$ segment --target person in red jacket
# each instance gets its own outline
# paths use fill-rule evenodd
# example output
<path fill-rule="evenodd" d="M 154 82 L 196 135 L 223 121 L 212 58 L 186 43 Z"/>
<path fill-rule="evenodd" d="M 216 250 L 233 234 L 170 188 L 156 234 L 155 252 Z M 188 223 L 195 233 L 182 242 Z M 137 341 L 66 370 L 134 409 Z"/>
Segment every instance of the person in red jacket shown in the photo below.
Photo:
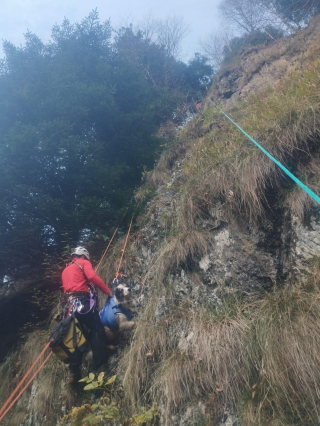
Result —
<path fill-rule="evenodd" d="M 81 326 L 89 330 L 87 337 L 92 350 L 93 358 L 94 370 L 98 370 L 107 362 L 106 345 L 106 338 L 103 325 L 102 324 L 98 312 L 95 308 L 95 301 L 90 294 L 90 284 L 98 288 L 107 295 L 111 297 L 112 295 L 111 291 L 93 269 L 90 260 L 89 252 L 83 247 L 78 247 L 71 253 L 72 261 L 62 272 L 62 279 L 63 291 L 65 294 L 64 306 L 69 312 L 73 311 Z M 82 353 L 76 350 L 73 357 L 72 361 L 69 365 L 70 375 L 69 383 L 76 385 L 81 378 L 81 371 Z"/>

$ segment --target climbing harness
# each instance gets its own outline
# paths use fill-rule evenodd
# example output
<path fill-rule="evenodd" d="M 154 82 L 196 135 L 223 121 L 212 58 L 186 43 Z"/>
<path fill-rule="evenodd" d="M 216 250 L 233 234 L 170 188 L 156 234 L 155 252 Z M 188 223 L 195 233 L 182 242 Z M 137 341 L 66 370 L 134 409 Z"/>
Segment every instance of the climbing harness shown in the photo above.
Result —
<path fill-rule="evenodd" d="M 70 297 L 67 299 L 72 306 L 72 312 L 73 312 L 77 311 L 78 313 L 83 315 L 88 313 L 97 306 L 98 296 L 95 288 L 90 282 L 86 282 L 89 288 L 89 293 L 85 293 L 77 296 L 75 293 L 72 293 Z M 85 299 L 89 299 L 89 307 L 88 311 L 84 312 L 82 312 L 84 306 L 81 302 Z M 77 261 L 73 260 L 72 263 L 76 264 L 82 271 L 84 274 L 84 270 L 83 268 Z"/>
<path fill-rule="evenodd" d="M 69 363 L 75 351 L 85 352 L 87 346 L 86 342 L 87 338 L 85 331 L 76 317 L 76 314 L 85 315 L 87 314 L 95 308 L 97 304 L 97 293 L 93 285 L 88 282 L 89 292 L 74 292 L 69 295 L 61 302 L 63 309 L 62 319 L 53 330 L 50 336 L 50 347 L 55 354 L 62 362 Z M 74 259 L 72 263 L 76 264 L 84 273 L 83 267 Z M 85 305 L 89 308 L 84 312 Z"/>
<path fill-rule="evenodd" d="M 220 108 L 211 100 L 210 101 L 217 109 L 220 112 L 244 134 L 248 139 L 252 142 L 266 155 L 277 165 L 295 182 L 310 196 L 318 203 L 320 204 L 320 197 L 315 194 L 312 190 L 305 185 L 297 178 L 285 167 L 258 143 L 248 134 L 235 122 Z"/>

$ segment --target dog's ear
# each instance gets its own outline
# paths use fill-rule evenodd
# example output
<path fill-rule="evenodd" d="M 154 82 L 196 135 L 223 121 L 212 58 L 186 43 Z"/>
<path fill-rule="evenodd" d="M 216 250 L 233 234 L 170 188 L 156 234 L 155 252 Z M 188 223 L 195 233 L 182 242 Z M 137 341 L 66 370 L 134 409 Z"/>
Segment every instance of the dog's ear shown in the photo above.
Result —
<path fill-rule="evenodd" d="M 121 299 L 123 296 L 124 289 L 120 287 L 120 288 L 117 287 L 115 291 L 115 295 L 118 300 L 122 300 Z"/>

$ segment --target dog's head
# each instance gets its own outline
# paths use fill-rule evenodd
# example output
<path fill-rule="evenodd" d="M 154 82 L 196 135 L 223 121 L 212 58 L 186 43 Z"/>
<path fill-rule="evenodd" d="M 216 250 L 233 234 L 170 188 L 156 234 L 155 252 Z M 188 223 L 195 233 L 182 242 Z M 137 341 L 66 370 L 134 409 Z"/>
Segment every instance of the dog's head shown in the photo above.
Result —
<path fill-rule="evenodd" d="M 130 287 L 125 284 L 119 284 L 116 288 L 114 294 L 117 303 L 120 303 L 124 305 L 128 305 L 135 306 L 135 304 L 133 300 L 132 299 L 131 291 Z"/>

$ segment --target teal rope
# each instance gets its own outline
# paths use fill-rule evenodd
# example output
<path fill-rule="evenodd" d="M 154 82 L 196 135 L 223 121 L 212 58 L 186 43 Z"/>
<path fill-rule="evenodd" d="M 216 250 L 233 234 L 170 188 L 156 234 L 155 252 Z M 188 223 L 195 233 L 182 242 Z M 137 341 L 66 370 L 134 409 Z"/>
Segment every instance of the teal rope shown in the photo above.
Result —
<path fill-rule="evenodd" d="M 268 152 L 249 135 L 236 123 L 220 108 L 211 100 L 210 101 L 218 110 L 220 112 L 232 122 L 235 126 L 265 154 L 276 164 L 293 180 L 308 194 L 317 202 L 320 204 L 320 198 L 310 189 L 305 185 L 297 178 L 286 168 Z"/>

